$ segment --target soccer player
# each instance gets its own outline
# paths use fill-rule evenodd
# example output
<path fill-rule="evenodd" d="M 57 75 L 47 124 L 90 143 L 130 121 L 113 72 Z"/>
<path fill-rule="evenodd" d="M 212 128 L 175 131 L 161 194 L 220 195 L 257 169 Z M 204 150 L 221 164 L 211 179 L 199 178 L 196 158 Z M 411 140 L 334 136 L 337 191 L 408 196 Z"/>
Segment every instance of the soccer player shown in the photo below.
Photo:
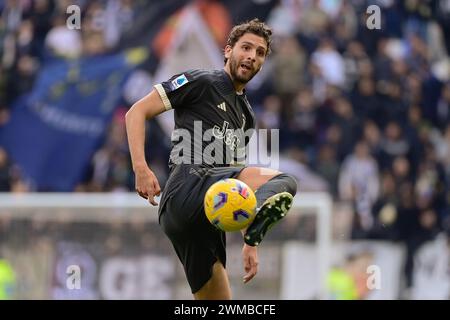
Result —
<path fill-rule="evenodd" d="M 231 299 L 231 292 L 226 269 L 225 233 L 215 228 L 206 218 L 203 206 L 204 196 L 210 186 L 221 179 L 234 178 L 241 180 L 254 190 L 257 200 L 257 214 L 253 222 L 244 232 L 244 244 L 242 252 L 245 274 L 242 281 L 248 282 L 256 275 L 258 267 L 257 246 L 262 240 L 267 230 L 282 218 L 290 208 L 297 186 L 295 179 L 289 175 L 270 169 L 262 169 L 257 167 L 233 166 L 235 151 L 246 144 L 243 132 L 255 127 L 254 113 L 246 97 L 244 87 L 260 70 L 270 50 L 272 30 L 257 18 L 233 27 L 224 50 L 225 67 L 219 71 L 191 70 L 174 76 L 169 80 L 156 85 L 150 93 L 132 106 L 125 116 L 130 151 L 136 182 L 136 191 L 153 205 L 157 205 L 154 197 L 160 194 L 161 190 L 156 176 L 147 165 L 144 152 L 145 134 L 145 121 L 167 110 L 174 109 L 175 129 L 172 135 L 172 149 L 169 161 L 170 174 L 161 197 L 159 207 L 159 220 L 163 230 L 171 241 L 178 257 L 183 265 L 185 273 L 195 299 Z M 207 152 L 213 143 L 214 152 Z M 199 129 L 202 136 L 198 139 Z"/>

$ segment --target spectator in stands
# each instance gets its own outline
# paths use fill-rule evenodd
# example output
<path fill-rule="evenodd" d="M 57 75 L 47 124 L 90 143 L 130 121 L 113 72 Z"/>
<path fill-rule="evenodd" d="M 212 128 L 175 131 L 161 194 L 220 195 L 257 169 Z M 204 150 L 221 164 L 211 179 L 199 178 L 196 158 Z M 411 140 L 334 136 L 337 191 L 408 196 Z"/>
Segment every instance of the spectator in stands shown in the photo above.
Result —
<path fill-rule="evenodd" d="M 281 128 L 282 102 L 279 96 L 275 95 L 270 95 L 265 98 L 263 102 L 261 113 L 258 118 L 260 128 L 269 129 L 276 129 Z"/>
<path fill-rule="evenodd" d="M 371 209 L 379 194 L 379 176 L 377 163 L 370 154 L 368 146 L 365 141 L 359 141 L 356 145 L 353 153 L 346 158 L 342 165 L 339 177 L 339 192 L 341 200 L 351 201 L 355 208 L 355 226 L 354 230 L 355 234 L 361 232 L 366 233 L 373 227 L 373 219 Z"/>
<path fill-rule="evenodd" d="M 450 81 L 447 82 L 447 83 L 443 85 L 440 98 L 439 99 L 437 104 L 436 117 L 436 125 L 442 130 L 443 130 L 447 127 L 450 122 Z"/>
<path fill-rule="evenodd" d="M 291 140 L 295 141 L 295 144 L 303 148 L 307 148 L 313 146 L 315 142 L 318 119 L 317 106 L 312 93 L 309 87 L 305 87 L 297 92 L 292 104 L 292 109 L 288 123 Z"/>
<path fill-rule="evenodd" d="M 319 149 L 315 169 L 329 184 L 329 190 L 335 198 L 338 194 L 338 186 L 337 188 L 339 173 L 339 164 L 338 160 L 336 156 L 336 150 L 332 145 L 328 144 L 323 144 Z"/>
<path fill-rule="evenodd" d="M 335 45 L 330 38 L 325 38 L 320 41 L 319 47 L 314 51 L 311 58 L 311 62 L 318 66 L 326 82 L 326 83 L 334 85 L 342 88 L 345 84 L 345 68 L 344 61 L 340 53 L 336 50 Z"/>
<path fill-rule="evenodd" d="M 14 292 L 16 284 L 16 275 L 13 268 L 9 262 L 5 258 L 0 257 L 0 300 L 8 300 L 14 298 Z"/>
<path fill-rule="evenodd" d="M 8 156 L 6 152 L 3 148 L 0 147 L 0 192 L 7 192 L 11 190 L 12 178 L 12 172 L 11 165 L 9 161 Z"/>
<path fill-rule="evenodd" d="M 81 55 L 82 49 L 82 44 L 80 32 L 76 29 L 72 30 L 66 27 L 66 17 L 63 15 L 59 15 L 53 18 L 53 26 L 51 30 L 47 33 L 45 40 L 45 45 L 48 50 L 54 55 L 58 57 L 69 59 L 70 58 L 77 58 Z"/>
<path fill-rule="evenodd" d="M 382 182 L 381 195 L 372 208 L 372 212 L 374 216 L 374 225 L 368 233 L 368 238 L 380 240 L 390 240 L 395 241 L 401 238 L 399 227 L 402 212 L 400 211 L 398 203 L 398 194 L 394 179 L 390 173 L 385 172 L 382 177 Z"/>
<path fill-rule="evenodd" d="M 330 19 L 327 14 L 323 9 L 321 5 L 320 0 L 313 0 L 308 4 L 304 5 L 303 9 L 300 11 L 299 24 L 298 28 L 300 36 L 307 48 L 308 52 L 312 52 L 317 45 L 320 38 L 326 34 L 330 21 Z"/>
<path fill-rule="evenodd" d="M 405 266 L 406 286 L 407 288 L 411 287 L 412 283 L 412 279 L 414 267 L 414 257 L 418 249 L 424 244 L 429 241 L 433 240 L 439 234 L 438 220 L 436 212 L 430 208 L 419 210 L 418 216 L 414 217 L 414 218 L 410 234 L 406 240 L 406 257 Z"/>
<path fill-rule="evenodd" d="M 276 51 L 272 59 L 273 63 L 273 69 L 276 71 L 273 75 L 273 85 L 275 93 L 280 96 L 284 104 L 291 101 L 297 90 L 303 86 L 305 75 L 306 55 L 303 48 L 294 36 L 290 36 L 288 37 L 279 39 L 279 44 Z"/>
<path fill-rule="evenodd" d="M 361 134 L 360 124 L 357 117 L 355 117 L 352 107 L 350 103 L 345 97 L 340 97 L 335 100 L 333 108 L 333 116 L 331 122 L 339 127 L 341 131 L 342 135 L 342 147 L 347 155 L 352 151 L 353 147 Z"/>
<path fill-rule="evenodd" d="M 410 145 L 403 135 L 403 131 L 400 125 L 394 121 L 390 121 L 386 126 L 384 130 L 384 134 L 381 143 L 381 164 L 382 168 L 390 167 L 394 158 L 397 156 L 407 156 L 410 149 Z"/>
<path fill-rule="evenodd" d="M 363 138 L 367 143 L 369 147 L 371 155 L 379 162 L 379 160 L 381 149 L 381 133 L 378 126 L 377 125 L 374 121 L 370 120 L 366 120 L 363 124 L 363 134 L 362 132 Z M 368 117 L 363 117 L 366 119 L 371 119 Z"/>
<path fill-rule="evenodd" d="M 337 267 L 331 270 L 327 277 L 328 299 L 335 300 L 362 300 L 366 298 L 370 292 L 370 290 L 367 284 L 369 276 L 367 269 L 372 263 L 374 258 L 372 252 L 365 250 L 348 254 L 345 262 L 342 267 Z"/>
<path fill-rule="evenodd" d="M 345 86 L 346 90 L 350 91 L 357 83 L 361 76 L 361 69 L 363 64 L 371 63 L 370 59 L 366 53 L 361 43 L 356 41 L 349 42 L 343 55 L 345 66 L 345 75 L 346 81 Z"/>

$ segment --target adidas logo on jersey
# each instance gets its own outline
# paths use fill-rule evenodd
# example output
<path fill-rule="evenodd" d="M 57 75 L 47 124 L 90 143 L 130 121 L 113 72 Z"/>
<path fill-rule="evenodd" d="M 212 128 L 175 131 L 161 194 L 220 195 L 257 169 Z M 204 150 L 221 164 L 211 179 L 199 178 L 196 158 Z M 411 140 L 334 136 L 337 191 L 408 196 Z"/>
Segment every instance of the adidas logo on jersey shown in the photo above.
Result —
<path fill-rule="evenodd" d="M 222 110 L 226 112 L 226 104 L 227 103 L 223 102 L 219 104 L 218 103 L 217 107 Z"/>

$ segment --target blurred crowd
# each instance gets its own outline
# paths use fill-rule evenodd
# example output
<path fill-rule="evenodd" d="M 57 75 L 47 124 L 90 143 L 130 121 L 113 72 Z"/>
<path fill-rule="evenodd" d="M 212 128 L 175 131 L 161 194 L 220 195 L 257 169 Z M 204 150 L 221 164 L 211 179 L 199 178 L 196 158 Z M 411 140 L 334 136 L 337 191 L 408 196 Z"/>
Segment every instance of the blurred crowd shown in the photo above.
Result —
<path fill-rule="evenodd" d="M 265 20 L 275 31 L 273 54 L 268 58 L 266 75 L 261 88 L 247 91 L 255 109 L 259 128 L 280 129 L 280 152 L 285 156 L 319 177 L 336 201 L 349 201 L 355 209 L 351 238 L 381 239 L 405 242 L 408 250 L 407 275 L 411 272 L 413 254 L 422 243 L 433 238 L 441 231 L 450 229 L 450 32 L 450 7 L 445 0 L 416 1 L 314 0 L 280 0 Z M 94 1 L 0 0 L 0 125 L 7 120 L 11 104 L 17 97 L 30 91 L 41 64 L 49 53 L 69 58 L 106 52 L 117 44 L 121 35 L 139 13 L 136 6 L 139 1 L 126 0 Z M 104 144 L 93 157 L 89 176 L 76 190 L 83 191 L 126 191 L 134 189 L 123 118 L 129 105 L 125 105 L 117 110 Z M 166 166 L 170 145 L 169 139 L 154 120 L 148 132 L 150 164 L 164 183 L 167 172 Z M 20 177 L 20 171 L 11 162 L 4 151 L 0 149 L 0 191 L 26 191 L 27 187 Z M 75 2 L 83 8 L 83 33 L 65 28 L 66 7 Z M 368 29 L 367 21 L 372 16 L 365 11 L 371 3 L 381 7 L 381 29 Z M 100 23 L 105 16 L 121 23 L 111 24 Z M 308 190 L 308 179 L 299 182 L 304 190 Z"/>
<path fill-rule="evenodd" d="M 0 0 L 0 126 L 8 121 L 13 103 L 19 97 L 30 92 L 42 66 L 53 58 L 73 59 L 104 54 L 114 50 L 118 43 L 122 34 L 130 27 L 141 6 L 145 1 L 135 0 L 104 0 L 98 1 L 70 0 Z M 31 191 L 33 187 L 20 172 L 20 168 L 11 163 L 5 151 L 0 147 L 0 191 L 9 191 L 18 192 Z M 102 186 L 100 191 L 107 191 L 108 187 Z M 68 21 L 72 28 L 66 27 Z M 82 14 L 77 18 L 76 13 Z M 113 132 L 108 136 L 115 136 Z"/>
<path fill-rule="evenodd" d="M 308 1 L 309 5 L 294 11 L 297 1 L 283 1 L 271 12 L 268 21 L 278 35 L 273 54 L 272 93 L 262 99 L 259 120 L 264 127 L 280 129 L 282 150 L 295 149 L 299 160 L 328 181 L 329 189 L 336 199 L 351 202 L 354 208 L 352 238 L 382 239 L 405 242 L 408 250 L 406 266 L 407 286 L 411 286 L 411 273 L 414 253 L 419 246 L 443 230 L 450 231 L 450 38 L 450 9 L 445 1 L 379 1 L 382 17 L 381 29 L 369 29 L 367 23 L 369 15 L 366 11 L 369 1 L 339 1 L 341 6 L 329 8 L 326 1 Z"/>
<path fill-rule="evenodd" d="M 6 121 L 8 109 L 16 98 L 30 91 L 41 66 L 50 58 L 55 56 L 68 59 L 105 53 L 116 45 L 121 35 L 130 25 L 136 13 L 139 1 L 127 0 L 97 1 L 73 0 L 1 0 L 0 5 L 0 124 Z M 82 19 L 71 14 L 77 13 L 76 9 L 67 10 L 76 6 L 81 9 Z M 68 19 L 73 29 L 69 29 L 66 23 Z M 106 23 L 112 20 L 116 23 Z"/>

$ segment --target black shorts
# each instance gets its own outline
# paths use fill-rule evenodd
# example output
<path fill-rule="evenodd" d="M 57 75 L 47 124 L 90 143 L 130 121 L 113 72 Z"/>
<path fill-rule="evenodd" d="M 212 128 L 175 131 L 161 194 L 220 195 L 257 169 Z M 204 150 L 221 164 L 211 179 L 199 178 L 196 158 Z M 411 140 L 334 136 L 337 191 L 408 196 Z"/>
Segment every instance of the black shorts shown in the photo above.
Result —
<path fill-rule="evenodd" d="M 171 241 L 178 257 L 183 265 L 192 293 L 198 292 L 212 276 L 212 266 L 218 260 L 226 267 L 226 240 L 225 233 L 214 227 L 208 220 L 205 215 L 203 206 L 205 193 L 211 185 L 222 179 L 237 177 L 244 167 L 225 167 L 207 168 L 194 165 L 177 165 L 172 170 L 161 197 L 159 213 L 160 225 Z"/>

